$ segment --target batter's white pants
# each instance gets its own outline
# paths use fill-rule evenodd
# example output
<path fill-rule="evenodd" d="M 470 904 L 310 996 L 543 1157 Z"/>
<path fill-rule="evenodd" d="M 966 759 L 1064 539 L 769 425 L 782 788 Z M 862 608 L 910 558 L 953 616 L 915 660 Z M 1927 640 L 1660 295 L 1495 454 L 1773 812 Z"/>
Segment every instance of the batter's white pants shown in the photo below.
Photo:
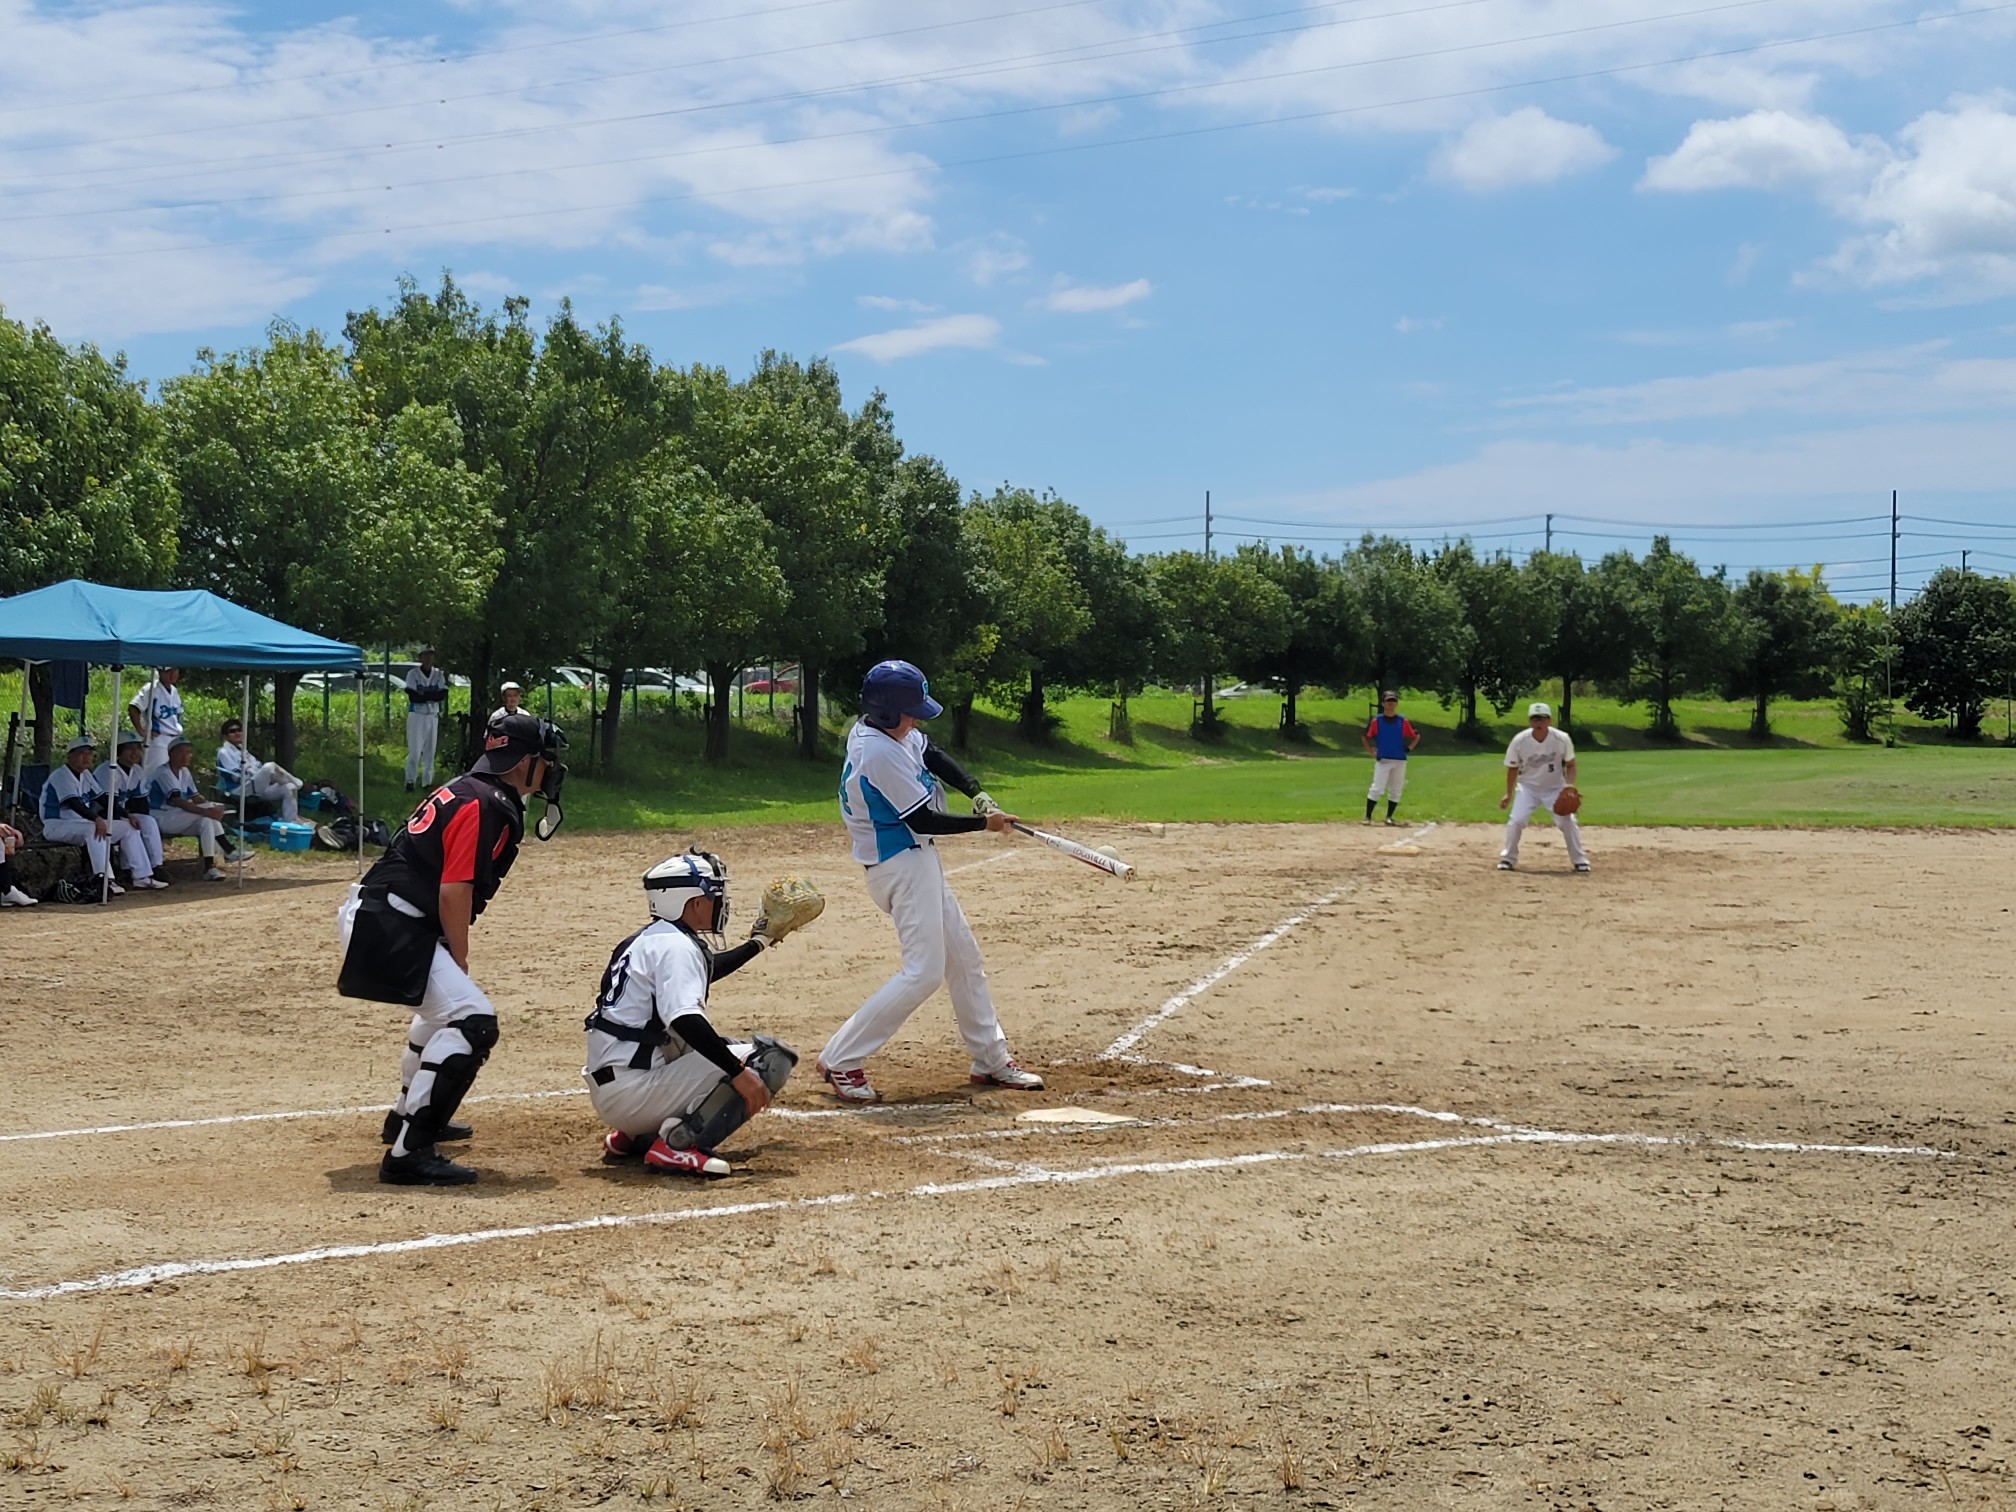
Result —
<path fill-rule="evenodd" d="M 422 1062 L 438 1064 L 453 1054 L 474 1054 L 474 1047 L 456 1026 L 461 1020 L 494 1015 L 496 1011 L 487 996 L 455 962 L 444 942 L 437 943 L 422 1000 L 410 1022 L 401 1067 L 401 1093 L 393 1109 L 404 1116 L 426 1107 L 432 1095 L 434 1075 Z M 338 912 L 339 954 L 347 954 L 360 892 L 358 884 L 352 884 Z"/>
<path fill-rule="evenodd" d="M 663 1137 L 698 1106 L 725 1079 L 721 1070 L 700 1053 L 690 1050 L 675 1059 L 644 1070 L 618 1068 L 611 1081 L 598 1086 L 585 1070 L 583 1074 L 595 1112 L 608 1126 L 634 1138 Z M 730 1042 L 729 1049 L 739 1059 L 746 1059 L 756 1048 L 753 1043 Z"/>
<path fill-rule="evenodd" d="M 436 755 L 441 718 L 438 713 L 409 712 L 406 717 L 406 737 L 407 751 L 404 780 L 409 786 L 422 779 L 431 787 L 434 782 Z"/>
<path fill-rule="evenodd" d="M 46 840 L 61 844 L 78 844 L 86 849 L 93 876 L 110 873 L 112 846 L 117 845 L 122 860 L 136 880 L 151 877 L 154 870 L 145 839 L 139 829 L 122 820 L 108 821 L 109 837 L 98 837 L 93 821 L 73 816 L 43 820 L 43 835 Z"/>
<path fill-rule="evenodd" d="M 1578 824 L 1575 815 L 1560 816 L 1553 813 L 1553 803 L 1562 790 L 1562 785 L 1545 788 L 1535 788 L 1519 782 L 1513 795 L 1501 858 L 1516 863 L 1523 830 L 1536 812 L 1545 816 L 1548 821 L 1561 830 L 1572 864 L 1586 864 L 1587 858 L 1581 843 Z"/>
<path fill-rule="evenodd" d="M 1368 800 L 1376 800 L 1384 796 L 1397 804 L 1403 795 L 1407 762 L 1403 759 L 1381 759 L 1376 761 L 1373 779 L 1367 795 Z"/>
<path fill-rule="evenodd" d="M 944 875 L 936 846 L 924 844 L 865 870 L 869 896 L 895 925 L 902 954 L 902 969 L 865 1001 L 824 1046 L 819 1061 L 830 1070 L 856 1070 L 885 1045 L 912 1014 L 943 984 L 949 990 L 955 1018 L 976 1075 L 1002 1071 L 1012 1058 L 996 1017 L 977 941 Z"/>
<path fill-rule="evenodd" d="M 247 797 L 279 806 L 281 818 L 290 822 L 298 820 L 298 793 L 304 782 L 273 762 L 262 762 L 246 771 Z M 236 808 L 227 799 L 227 807 Z"/>
<path fill-rule="evenodd" d="M 214 861 L 217 853 L 217 842 L 223 827 L 218 821 L 174 807 L 167 807 L 152 815 L 162 836 L 194 836 L 197 840 L 200 854 L 207 861 Z"/>

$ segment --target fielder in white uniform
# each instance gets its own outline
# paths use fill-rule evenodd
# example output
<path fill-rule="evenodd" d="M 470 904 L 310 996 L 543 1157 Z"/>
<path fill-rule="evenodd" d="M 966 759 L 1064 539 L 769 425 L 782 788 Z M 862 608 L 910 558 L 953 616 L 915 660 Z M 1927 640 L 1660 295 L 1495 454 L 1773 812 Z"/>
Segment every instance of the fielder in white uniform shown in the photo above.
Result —
<path fill-rule="evenodd" d="M 583 1074 L 593 1106 L 610 1128 L 602 1140 L 605 1160 L 641 1159 L 652 1169 L 711 1176 L 730 1174 L 730 1165 L 714 1153 L 716 1146 L 767 1107 L 797 1062 L 797 1053 L 766 1035 L 728 1041 L 706 1013 L 710 984 L 738 969 L 775 941 L 760 917 L 748 941 L 731 949 L 713 950 L 701 936 L 720 936 L 728 921 L 727 869 L 717 856 L 695 850 L 663 861 L 646 872 L 642 882 L 653 921 L 617 945 L 601 979 L 595 1010 L 584 1021 L 587 1045 Z"/>
<path fill-rule="evenodd" d="M 1544 814 L 1562 833 L 1575 872 L 1590 872 L 1575 815 L 1555 815 L 1553 805 L 1563 789 L 1575 781 L 1576 763 L 1573 741 L 1565 732 L 1552 727 L 1550 706 L 1537 702 L 1529 706 L 1529 728 L 1512 738 L 1505 758 L 1506 790 L 1498 806 L 1511 809 L 1498 868 L 1510 871 L 1516 867 L 1522 832 L 1535 813 Z"/>
<path fill-rule="evenodd" d="M 183 733 L 183 704 L 179 689 L 179 669 L 172 667 L 157 668 L 156 679 L 140 688 L 129 702 L 128 715 L 132 728 L 147 738 L 148 743 L 143 768 L 150 769 L 166 760 L 170 741 Z"/>
<path fill-rule="evenodd" d="M 106 890 L 112 895 L 122 895 L 125 889 L 111 879 L 111 850 L 116 845 L 127 868 L 135 877 L 151 876 L 151 864 L 142 837 L 136 828 L 108 818 L 109 802 L 91 766 L 96 742 L 82 734 L 69 742 L 64 763 L 52 771 L 41 792 L 40 811 L 44 839 L 58 843 L 77 844 L 85 848 L 93 877 L 106 879 Z"/>
<path fill-rule="evenodd" d="M 283 820 L 291 822 L 298 820 L 298 794 L 304 782 L 274 762 L 263 762 L 245 748 L 242 721 L 234 717 L 226 720 L 221 729 L 223 741 L 216 753 L 217 790 L 227 801 L 227 807 L 235 809 L 242 784 L 247 798 L 277 810 Z"/>
<path fill-rule="evenodd" d="M 109 798 L 113 838 L 123 838 L 123 829 L 128 826 L 140 834 L 148 859 L 151 874 L 144 877 L 135 872 L 131 884 L 137 889 L 162 889 L 170 885 L 158 875 L 165 861 L 160 826 L 151 814 L 145 774 L 140 761 L 146 743 L 137 732 L 128 731 L 120 733 L 114 759 L 101 764 L 94 773 L 101 789 Z"/>
<path fill-rule="evenodd" d="M 448 694 L 446 675 L 434 662 L 435 650 L 430 647 L 421 649 L 418 666 L 408 671 L 405 680 L 405 691 L 410 703 L 406 721 L 406 741 L 405 788 L 409 793 L 415 790 L 416 778 L 433 788 L 440 725 Z"/>
<path fill-rule="evenodd" d="M 864 1002 L 828 1041 L 817 1062 L 818 1073 L 844 1102 L 870 1103 L 879 1099 L 862 1067 L 942 984 L 948 989 L 957 1025 L 970 1057 L 972 1082 L 1021 1090 L 1042 1090 L 1043 1079 L 1017 1065 L 1000 1030 L 977 941 L 944 875 L 934 836 L 984 831 L 1011 833 L 1014 816 L 1003 812 L 949 756 L 932 745 L 916 723 L 942 713 L 920 669 L 905 661 L 885 661 L 871 668 L 864 683 L 861 720 L 848 737 L 839 797 L 842 816 L 872 899 L 897 928 L 903 968 Z M 974 817 L 955 817 L 946 811 L 941 777 L 973 799 Z"/>

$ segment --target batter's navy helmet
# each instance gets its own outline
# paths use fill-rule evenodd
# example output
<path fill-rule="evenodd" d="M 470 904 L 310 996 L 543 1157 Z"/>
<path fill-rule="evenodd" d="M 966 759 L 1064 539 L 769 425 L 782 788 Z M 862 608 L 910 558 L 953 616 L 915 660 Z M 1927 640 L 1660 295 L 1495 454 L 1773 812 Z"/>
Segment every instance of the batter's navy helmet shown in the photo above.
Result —
<path fill-rule="evenodd" d="M 922 670 L 907 661 L 889 660 L 877 664 L 867 672 L 862 691 L 863 720 L 874 728 L 893 729 L 903 715 L 925 720 L 943 713 L 942 705 L 930 697 L 928 682 Z"/>

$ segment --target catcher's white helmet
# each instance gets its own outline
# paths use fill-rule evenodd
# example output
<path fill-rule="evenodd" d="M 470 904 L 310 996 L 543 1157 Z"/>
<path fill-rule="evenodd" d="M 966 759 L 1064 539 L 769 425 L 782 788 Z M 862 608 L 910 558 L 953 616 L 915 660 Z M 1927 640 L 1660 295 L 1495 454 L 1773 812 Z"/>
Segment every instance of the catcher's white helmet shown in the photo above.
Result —
<path fill-rule="evenodd" d="M 717 856 L 694 848 L 656 864 L 643 875 L 642 883 L 651 914 L 660 921 L 680 922 L 689 901 L 698 896 L 713 903 L 713 917 L 704 932 L 719 934 L 726 928 L 729 915 L 726 864 Z"/>

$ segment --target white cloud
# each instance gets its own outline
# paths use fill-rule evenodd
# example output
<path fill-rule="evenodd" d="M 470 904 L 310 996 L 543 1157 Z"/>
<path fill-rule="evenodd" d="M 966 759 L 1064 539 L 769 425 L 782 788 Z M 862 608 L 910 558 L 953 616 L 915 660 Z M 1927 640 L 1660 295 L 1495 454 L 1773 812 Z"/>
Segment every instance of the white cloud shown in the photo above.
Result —
<path fill-rule="evenodd" d="M 1297 186 L 1293 192 L 1314 203 L 1333 203 L 1355 198 L 1359 196 L 1357 188 L 1341 186 Z"/>
<path fill-rule="evenodd" d="M 1477 120 L 1437 152 L 1430 165 L 1431 177 L 1472 191 L 1485 192 L 1551 182 L 1595 168 L 1617 154 L 1594 127 L 1558 120 L 1539 108 L 1528 106 L 1506 115 Z"/>
<path fill-rule="evenodd" d="M 1025 245 L 1017 238 L 1001 233 L 996 233 L 966 249 L 964 256 L 967 274 L 974 283 L 984 287 L 1024 271 L 1029 267 L 1031 260 Z"/>
<path fill-rule="evenodd" d="M 985 349 L 994 345 L 1000 333 L 1000 323 L 987 315 L 968 314 L 941 317 L 894 330 L 871 334 L 838 344 L 834 351 L 857 353 L 878 362 L 890 362 L 945 349 Z"/>
<path fill-rule="evenodd" d="M 1116 310 L 1150 297 L 1153 287 L 1147 278 L 1138 278 L 1124 284 L 1100 287 L 1075 285 L 1062 281 L 1048 293 L 1031 301 L 1033 307 L 1061 313 L 1098 313 Z"/>
<path fill-rule="evenodd" d="M 1758 110 L 1741 117 L 1696 122 L 1674 153 L 1651 160 L 1640 186 L 1648 190 L 1683 193 L 1732 188 L 1774 190 L 1799 189 L 1834 195 L 1843 194 L 1866 182 L 1886 156 L 1880 142 L 1852 141 L 1842 129 L 1827 119 L 1779 110 Z"/>
<path fill-rule="evenodd" d="M 1445 322 L 1444 317 L 1421 318 L 1404 316 L 1395 322 L 1394 330 L 1403 336 L 1428 331 L 1437 331 L 1444 328 Z"/>
<path fill-rule="evenodd" d="M 855 299 L 859 307 L 891 312 L 932 313 L 936 307 L 915 299 L 878 295 L 860 295 Z"/>

